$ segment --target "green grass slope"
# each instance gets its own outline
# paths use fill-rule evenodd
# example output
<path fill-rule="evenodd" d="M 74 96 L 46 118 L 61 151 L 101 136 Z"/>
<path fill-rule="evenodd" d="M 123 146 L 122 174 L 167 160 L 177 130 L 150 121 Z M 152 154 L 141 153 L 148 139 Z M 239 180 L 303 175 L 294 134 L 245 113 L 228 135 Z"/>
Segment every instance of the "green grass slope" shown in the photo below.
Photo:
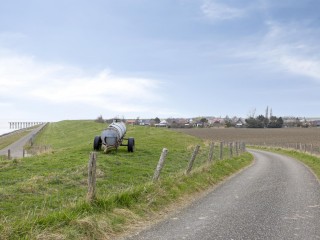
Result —
<path fill-rule="evenodd" d="M 0 239 L 112 239 L 116 234 L 125 230 L 128 225 L 141 221 L 154 212 L 186 195 L 201 191 L 222 180 L 227 176 L 250 164 L 252 156 L 246 153 L 241 156 L 207 165 L 208 143 L 194 137 L 171 131 L 167 129 L 135 126 L 128 126 L 126 137 L 135 137 L 136 151 L 132 153 L 127 152 L 126 147 L 120 147 L 117 152 L 113 151 L 108 154 L 99 151 L 97 158 L 97 199 L 92 205 L 85 202 L 87 190 L 87 166 L 94 139 L 107 126 L 91 121 L 64 121 L 56 123 L 50 123 L 38 137 L 34 147 L 36 149 L 46 145 L 47 153 L 14 161 L 0 160 Z M 161 174 L 161 180 L 153 185 L 151 180 L 163 147 L 169 150 L 165 166 Z M 202 145 L 191 176 L 183 175 L 194 148 L 198 144 Z M 215 159 L 219 154 L 216 150 Z"/>

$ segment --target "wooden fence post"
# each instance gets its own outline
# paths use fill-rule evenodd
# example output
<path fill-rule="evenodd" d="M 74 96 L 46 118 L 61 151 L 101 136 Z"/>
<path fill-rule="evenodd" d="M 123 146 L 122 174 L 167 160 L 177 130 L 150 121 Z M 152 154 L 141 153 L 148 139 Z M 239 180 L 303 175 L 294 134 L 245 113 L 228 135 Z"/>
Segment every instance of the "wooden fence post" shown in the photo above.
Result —
<path fill-rule="evenodd" d="M 189 162 L 188 167 L 186 171 L 186 174 L 189 174 L 192 169 L 193 165 L 193 164 L 197 155 L 199 151 L 200 145 L 197 145 L 195 149 Z"/>
<path fill-rule="evenodd" d="M 208 162 L 211 163 L 213 158 L 214 148 L 214 142 L 212 141 L 210 145 L 209 155 L 208 158 Z"/>
<path fill-rule="evenodd" d="M 307 152 L 307 144 L 304 144 L 304 152 Z"/>
<path fill-rule="evenodd" d="M 234 143 L 236 144 L 235 148 L 236 152 L 236 156 L 239 156 L 239 143 L 238 142 Z"/>
<path fill-rule="evenodd" d="M 96 158 L 97 160 L 96 152 L 91 152 L 88 164 L 88 189 L 87 198 L 87 202 L 91 203 L 95 198 L 96 192 Z"/>
<path fill-rule="evenodd" d="M 154 182 L 158 180 L 162 169 L 164 165 L 165 159 L 167 155 L 168 151 L 166 148 L 163 148 L 161 155 L 156 168 L 155 173 L 154 171 L 153 182 Z"/>
<path fill-rule="evenodd" d="M 35 134 L 33 134 L 30 139 L 29 142 L 30 140 L 30 146 L 33 146 L 34 142 Z"/>
<path fill-rule="evenodd" d="M 12 150 L 8 149 L 8 160 L 11 160 L 11 151 Z"/>
<path fill-rule="evenodd" d="M 230 153 L 230 158 L 234 157 L 233 156 L 233 143 L 231 142 L 229 143 Z"/>
<path fill-rule="evenodd" d="M 223 158 L 223 142 L 220 142 L 220 160 L 224 159 Z"/>
<path fill-rule="evenodd" d="M 245 143 L 243 142 L 241 142 L 241 148 L 240 146 L 241 152 L 242 153 L 246 152 L 245 151 Z"/>

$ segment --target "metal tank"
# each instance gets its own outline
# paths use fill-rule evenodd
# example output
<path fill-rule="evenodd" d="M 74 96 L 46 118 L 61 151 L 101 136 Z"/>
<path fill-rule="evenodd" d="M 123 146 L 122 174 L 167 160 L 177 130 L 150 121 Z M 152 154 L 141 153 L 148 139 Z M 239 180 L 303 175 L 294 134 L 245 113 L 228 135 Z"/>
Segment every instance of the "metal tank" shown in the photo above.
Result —
<path fill-rule="evenodd" d="M 120 121 L 115 121 L 109 125 L 105 130 L 103 130 L 100 136 L 96 136 L 94 139 L 93 147 L 95 151 L 101 150 L 102 147 L 105 153 L 112 149 L 118 149 L 119 146 L 127 146 L 128 152 L 133 152 L 134 150 L 135 143 L 134 138 L 124 138 L 124 137 L 126 133 L 126 126 L 124 122 Z M 127 144 L 123 144 L 123 140 L 128 140 Z"/>

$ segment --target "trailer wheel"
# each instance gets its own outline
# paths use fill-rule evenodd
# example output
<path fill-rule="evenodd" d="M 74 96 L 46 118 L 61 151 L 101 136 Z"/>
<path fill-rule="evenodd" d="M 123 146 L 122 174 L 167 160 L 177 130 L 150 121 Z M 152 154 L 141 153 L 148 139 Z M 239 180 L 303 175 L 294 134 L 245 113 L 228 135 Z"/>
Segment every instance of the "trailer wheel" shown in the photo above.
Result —
<path fill-rule="evenodd" d="M 135 146 L 135 142 L 134 138 L 128 138 L 128 152 L 134 152 Z"/>
<path fill-rule="evenodd" d="M 93 149 L 97 151 L 101 150 L 102 141 L 100 136 L 97 136 L 94 138 Z"/>

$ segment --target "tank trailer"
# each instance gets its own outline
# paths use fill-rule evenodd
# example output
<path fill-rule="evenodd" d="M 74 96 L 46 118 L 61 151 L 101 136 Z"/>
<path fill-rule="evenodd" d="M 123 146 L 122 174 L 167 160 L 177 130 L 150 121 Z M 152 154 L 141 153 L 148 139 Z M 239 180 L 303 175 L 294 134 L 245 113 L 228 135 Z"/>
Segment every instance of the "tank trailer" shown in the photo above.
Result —
<path fill-rule="evenodd" d="M 102 147 L 105 153 L 112 149 L 116 149 L 117 150 L 119 146 L 127 146 L 128 153 L 129 152 L 134 152 L 135 146 L 135 142 L 134 138 L 130 137 L 131 138 L 124 138 L 124 137 L 126 133 L 126 128 L 125 124 L 121 121 L 116 121 L 112 123 L 106 128 L 106 129 L 102 131 L 101 135 L 94 138 L 93 147 L 94 150 L 97 151 L 101 150 Z M 127 144 L 123 144 L 123 140 L 127 140 Z"/>

